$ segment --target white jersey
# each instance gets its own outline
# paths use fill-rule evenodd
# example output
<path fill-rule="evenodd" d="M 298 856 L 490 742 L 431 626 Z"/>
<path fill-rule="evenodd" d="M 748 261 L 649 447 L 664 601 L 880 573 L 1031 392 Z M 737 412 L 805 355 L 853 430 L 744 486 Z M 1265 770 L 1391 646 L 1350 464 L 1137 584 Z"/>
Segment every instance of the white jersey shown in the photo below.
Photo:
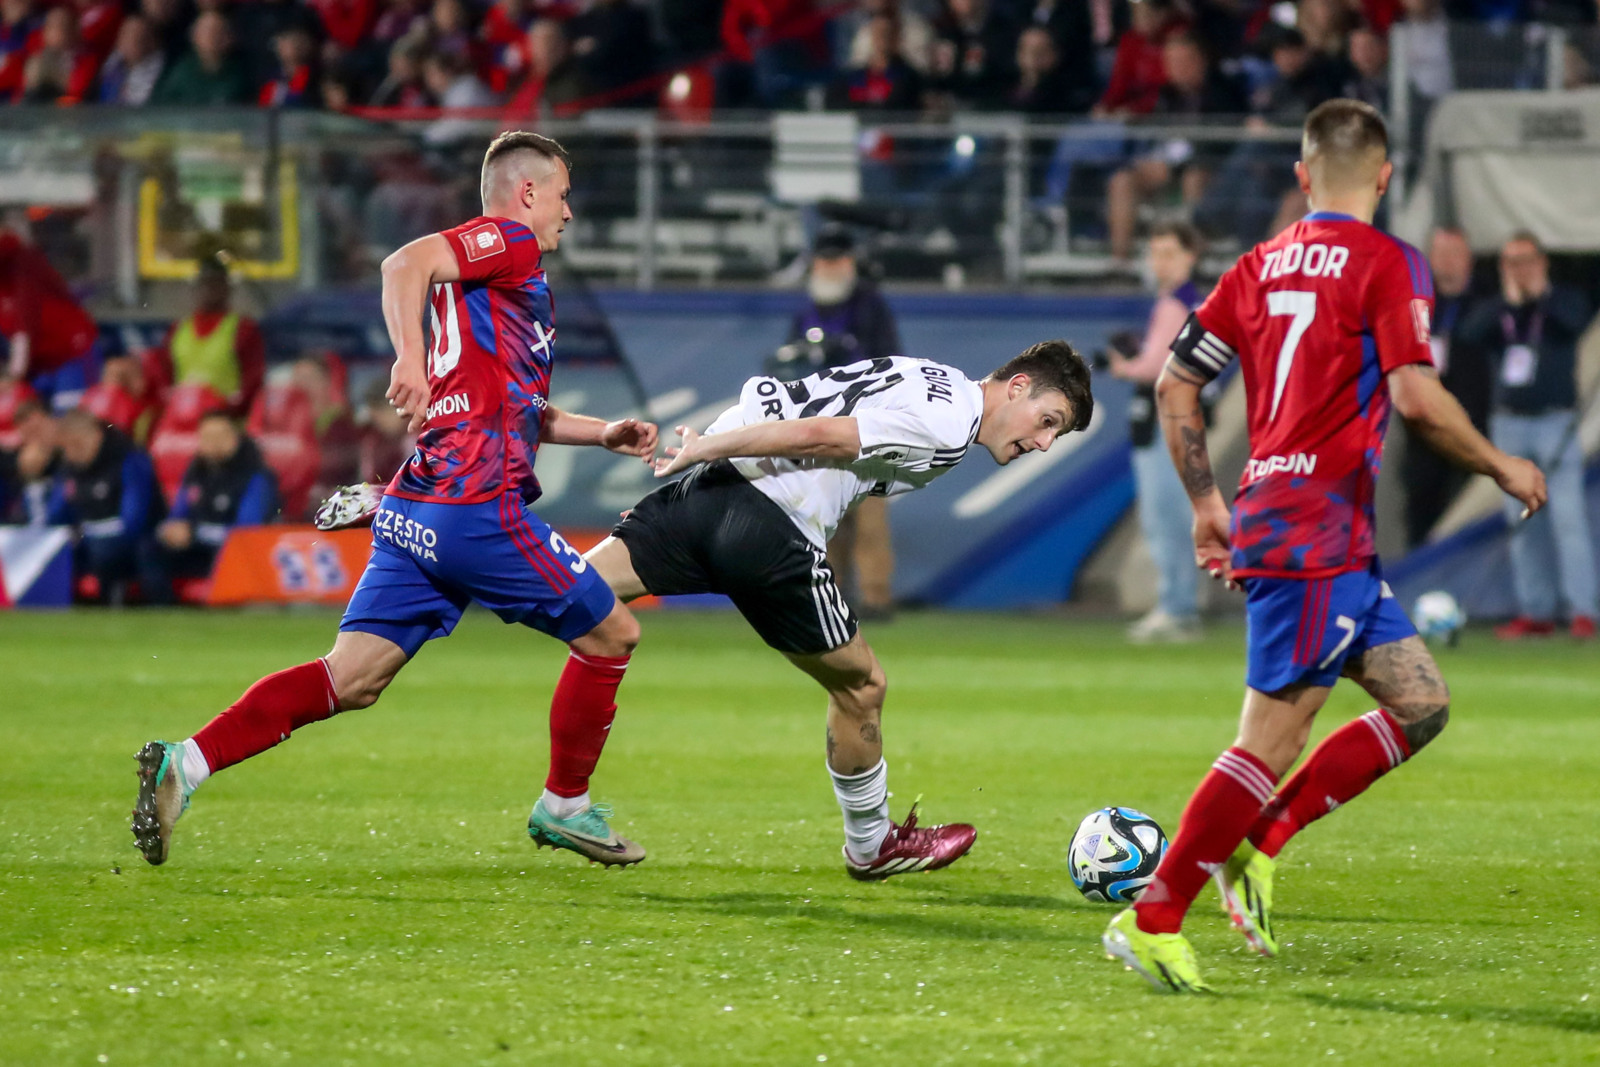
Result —
<path fill-rule="evenodd" d="M 744 383 L 738 403 L 724 411 L 705 432 L 713 434 L 748 425 L 810 417 L 849 416 L 856 418 L 861 452 L 852 460 L 828 459 L 740 458 L 731 461 L 752 485 L 778 504 L 816 547 L 824 548 L 849 507 L 866 495 L 891 496 L 921 488 L 961 460 L 977 436 L 983 405 L 982 388 L 951 366 L 905 357 L 859 361 L 787 383 L 771 377 L 755 377 Z"/>

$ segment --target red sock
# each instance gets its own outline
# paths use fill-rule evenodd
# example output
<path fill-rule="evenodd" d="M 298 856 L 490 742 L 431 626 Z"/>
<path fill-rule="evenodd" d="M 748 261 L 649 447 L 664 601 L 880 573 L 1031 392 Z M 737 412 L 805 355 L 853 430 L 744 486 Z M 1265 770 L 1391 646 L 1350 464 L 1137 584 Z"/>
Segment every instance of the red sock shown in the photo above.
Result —
<path fill-rule="evenodd" d="M 193 736 L 213 773 L 240 762 L 285 741 L 294 729 L 329 718 L 339 710 L 331 675 L 324 660 L 320 659 L 261 678 L 232 705 Z"/>
<path fill-rule="evenodd" d="M 1366 790 L 1372 783 L 1410 757 L 1411 750 L 1401 727 L 1388 712 L 1380 707 L 1352 721 L 1328 736 L 1273 797 L 1248 834 L 1253 845 L 1270 857 L 1276 857 L 1287 842 L 1303 828 Z"/>
<path fill-rule="evenodd" d="M 551 755 L 546 789 L 561 797 L 577 797 L 587 792 L 590 778 L 600 757 L 617 710 L 615 695 L 629 663 L 628 656 L 614 658 L 580 654 L 574 651 L 570 655 L 553 695 L 550 719 Z"/>
<path fill-rule="evenodd" d="M 1230 857 L 1271 798 L 1277 778 L 1257 756 L 1235 746 L 1222 754 L 1194 793 L 1181 818 L 1178 832 L 1157 869 L 1154 881 L 1141 893 L 1135 906 L 1138 928 L 1148 933 L 1175 933 L 1180 929 L 1185 913 L 1215 868 Z"/>

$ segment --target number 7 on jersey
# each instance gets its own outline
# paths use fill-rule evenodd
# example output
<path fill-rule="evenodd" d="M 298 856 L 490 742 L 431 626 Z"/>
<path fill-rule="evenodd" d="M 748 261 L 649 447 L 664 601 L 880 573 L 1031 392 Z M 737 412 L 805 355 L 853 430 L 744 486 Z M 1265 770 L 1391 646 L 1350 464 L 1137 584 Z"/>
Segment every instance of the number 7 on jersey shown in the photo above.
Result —
<path fill-rule="evenodd" d="M 1308 291 L 1287 291 L 1272 291 L 1267 294 L 1269 316 L 1292 316 L 1279 353 L 1276 367 L 1272 407 L 1269 416 L 1269 421 L 1275 418 L 1299 344 L 1315 317 L 1316 309 L 1316 293 Z"/>

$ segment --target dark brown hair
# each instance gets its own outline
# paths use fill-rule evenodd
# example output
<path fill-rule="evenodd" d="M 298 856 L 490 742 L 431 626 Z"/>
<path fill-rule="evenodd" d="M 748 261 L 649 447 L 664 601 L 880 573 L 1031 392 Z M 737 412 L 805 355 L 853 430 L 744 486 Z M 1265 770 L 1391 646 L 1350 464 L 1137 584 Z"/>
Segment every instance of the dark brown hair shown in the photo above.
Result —
<path fill-rule="evenodd" d="M 1198 256 L 1202 246 L 1202 238 L 1197 228 L 1190 223 L 1176 220 L 1157 224 L 1150 230 L 1150 239 L 1169 237 L 1177 241 L 1181 248 L 1190 255 Z"/>
<path fill-rule="evenodd" d="M 1026 374 L 1031 382 L 1030 395 L 1037 396 L 1041 391 L 1054 390 L 1063 393 L 1070 404 L 1072 424 L 1065 430 L 1082 430 L 1088 426 L 1093 412 L 1093 401 L 1089 368 L 1076 350 L 1066 340 L 1056 339 L 1037 343 L 1006 362 L 990 375 L 991 380 L 1005 381 L 1019 374 Z"/>

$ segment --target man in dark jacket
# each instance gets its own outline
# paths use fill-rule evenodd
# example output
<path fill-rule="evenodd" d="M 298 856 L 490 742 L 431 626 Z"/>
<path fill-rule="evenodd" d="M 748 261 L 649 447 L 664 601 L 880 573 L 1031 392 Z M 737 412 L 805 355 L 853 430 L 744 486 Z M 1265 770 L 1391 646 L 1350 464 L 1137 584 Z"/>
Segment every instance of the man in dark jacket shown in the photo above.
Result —
<path fill-rule="evenodd" d="M 896 322 L 886 301 L 875 285 L 860 276 L 850 231 L 835 224 L 824 228 L 816 242 L 808 285 L 808 305 L 794 318 L 789 343 L 780 352 L 798 356 L 778 373 L 785 378 L 804 377 L 819 369 L 901 354 Z M 893 554 L 885 498 L 869 496 L 843 518 L 829 547 L 829 561 L 846 583 L 847 594 L 859 599 L 857 614 L 864 619 L 885 620 L 892 612 Z"/>
<path fill-rule="evenodd" d="M 1501 450 L 1536 462 L 1548 477 L 1549 507 L 1516 528 L 1520 507 L 1507 509 L 1507 520 L 1517 529 L 1510 546 L 1511 570 L 1518 608 L 1518 616 L 1495 633 L 1506 641 L 1552 634 L 1560 602 L 1564 602 L 1572 636 L 1583 641 L 1596 635 L 1597 579 L 1584 488 L 1584 457 L 1578 433 L 1577 344 L 1593 313 L 1582 292 L 1550 283 L 1547 257 L 1536 236 L 1519 232 L 1503 243 L 1500 258 L 1501 296 L 1481 303 L 1463 330 L 1465 342 L 1489 352 L 1496 374 L 1490 437 Z"/>
<path fill-rule="evenodd" d="M 173 578 L 207 577 L 231 527 L 265 524 L 275 516 L 279 507 L 276 483 L 254 442 L 245 437 L 225 411 L 206 415 L 199 425 L 197 453 L 178 488 L 170 518 L 160 525 L 141 553 L 140 578 L 147 602 L 166 605 L 174 601 Z"/>
<path fill-rule="evenodd" d="M 121 604 L 126 594 L 126 583 L 136 574 L 139 546 L 162 515 L 164 506 L 150 457 L 122 432 L 103 425 L 97 417 L 79 408 L 63 414 L 58 421 L 60 460 L 47 511 L 50 525 L 75 525 L 78 535 L 73 572 L 81 595 L 86 599 Z"/>

